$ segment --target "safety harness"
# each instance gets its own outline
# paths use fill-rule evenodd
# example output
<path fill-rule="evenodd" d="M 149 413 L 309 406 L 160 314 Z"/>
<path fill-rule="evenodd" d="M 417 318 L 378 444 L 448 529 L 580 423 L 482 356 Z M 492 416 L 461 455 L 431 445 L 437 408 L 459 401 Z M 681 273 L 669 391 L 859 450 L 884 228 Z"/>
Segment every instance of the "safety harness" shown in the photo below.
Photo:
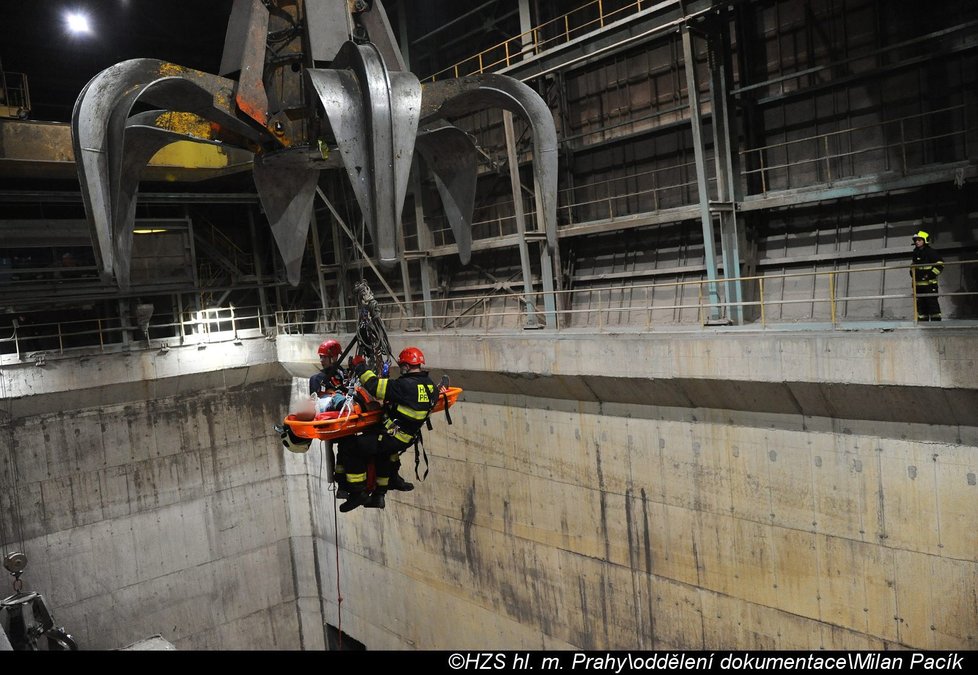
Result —
<path fill-rule="evenodd" d="M 384 428 L 386 433 L 405 445 L 397 454 L 402 454 L 413 447 L 415 456 L 415 477 L 422 481 L 426 478 L 429 472 L 429 463 L 423 443 L 422 427 L 426 427 L 430 431 L 434 429 L 430 418 L 439 396 L 444 399 L 444 410 L 448 424 L 453 424 L 449 410 L 449 402 L 447 394 L 448 382 L 448 376 L 443 376 L 441 382 L 436 388 L 438 396 L 433 397 L 428 408 L 423 415 L 419 415 L 420 411 L 388 401 L 384 406 Z M 395 413 L 407 417 L 421 421 L 417 431 L 413 434 L 401 430 L 393 417 Z M 419 474 L 420 459 L 424 460 L 425 468 L 423 476 Z"/>

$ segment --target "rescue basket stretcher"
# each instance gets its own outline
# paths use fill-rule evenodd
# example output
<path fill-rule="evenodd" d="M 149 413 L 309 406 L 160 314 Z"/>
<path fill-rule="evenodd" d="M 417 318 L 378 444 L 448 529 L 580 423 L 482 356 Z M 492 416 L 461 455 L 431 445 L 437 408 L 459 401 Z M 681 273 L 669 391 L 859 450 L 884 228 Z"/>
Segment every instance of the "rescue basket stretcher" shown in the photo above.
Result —
<path fill-rule="evenodd" d="M 296 436 L 312 440 L 316 439 L 330 441 L 359 433 L 379 423 L 382 417 L 382 409 L 361 411 L 357 405 L 354 410 L 348 413 L 336 411 L 320 413 L 312 420 L 300 420 L 294 413 L 287 416 L 284 422 Z M 455 404 L 463 389 L 456 387 L 447 387 L 443 393 L 439 393 L 437 401 L 432 409 L 432 413 L 439 412 Z"/>

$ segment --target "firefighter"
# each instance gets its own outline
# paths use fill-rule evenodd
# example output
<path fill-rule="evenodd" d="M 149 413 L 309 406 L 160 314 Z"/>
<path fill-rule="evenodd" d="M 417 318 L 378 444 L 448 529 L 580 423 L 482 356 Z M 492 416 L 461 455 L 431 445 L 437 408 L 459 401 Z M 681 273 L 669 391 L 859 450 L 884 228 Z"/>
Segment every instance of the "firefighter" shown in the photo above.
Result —
<path fill-rule="evenodd" d="M 309 386 L 310 394 L 317 402 L 317 412 L 340 409 L 347 400 L 345 390 L 347 375 L 340 362 L 342 347 L 336 339 L 328 339 L 320 344 L 317 351 L 320 358 L 321 370 L 310 378 Z M 355 438 L 345 437 L 336 442 L 337 448 L 333 474 L 338 486 L 336 498 L 348 498 L 346 468 L 349 456 L 355 444 Z"/>
<path fill-rule="evenodd" d="M 309 390 L 310 396 L 318 400 L 317 407 L 317 413 L 342 407 L 342 401 L 336 400 L 342 397 L 345 401 L 344 385 L 345 387 L 346 374 L 339 361 L 342 352 L 342 348 L 339 342 L 333 339 L 328 339 L 320 344 L 317 351 L 320 359 L 321 370 L 311 377 L 309 383 Z"/>
<path fill-rule="evenodd" d="M 363 364 L 357 365 L 355 371 L 359 375 L 361 384 L 370 394 L 383 404 L 383 416 L 375 431 L 364 432 L 357 442 L 356 467 L 351 465 L 348 480 L 349 499 L 339 507 L 344 513 L 363 505 L 370 508 L 385 508 L 385 495 L 388 490 L 409 491 L 415 487 L 399 475 L 400 455 L 415 443 L 437 399 L 436 388 L 427 371 L 423 370 L 425 360 L 422 351 L 414 346 L 401 351 L 397 360 L 401 376 L 394 380 L 377 375 Z M 367 495 L 365 478 L 359 483 L 360 470 L 372 455 L 374 459 L 376 471 L 376 486 L 371 494 Z M 354 480 L 354 469 L 357 473 L 357 481 Z"/>
<path fill-rule="evenodd" d="M 340 362 L 342 347 L 336 339 L 327 339 L 319 345 L 317 351 L 320 361 L 321 369 L 309 379 L 309 394 L 315 406 L 312 414 L 340 408 L 346 400 L 345 387 L 347 375 Z M 346 498 L 346 466 L 349 453 L 355 442 L 353 438 L 342 438 L 337 443 L 337 453 L 334 465 L 334 477 L 338 484 L 337 498 Z M 312 440 L 296 436 L 287 425 L 282 430 L 280 435 L 284 447 L 292 452 L 303 453 L 309 449 Z"/>
<path fill-rule="evenodd" d="M 938 277 L 943 270 L 944 263 L 939 253 L 930 246 L 930 235 L 921 229 L 912 236 L 913 245 L 912 266 L 910 271 L 914 286 L 916 301 L 916 320 L 921 321 L 941 321 L 942 317 L 938 297 Z"/>

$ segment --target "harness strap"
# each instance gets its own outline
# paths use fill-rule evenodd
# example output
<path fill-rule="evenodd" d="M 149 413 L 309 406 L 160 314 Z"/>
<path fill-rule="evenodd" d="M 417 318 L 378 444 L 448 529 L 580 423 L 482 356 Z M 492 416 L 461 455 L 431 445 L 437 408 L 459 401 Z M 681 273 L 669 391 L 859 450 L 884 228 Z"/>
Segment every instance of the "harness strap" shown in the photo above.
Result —
<path fill-rule="evenodd" d="M 443 389 L 442 394 L 444 401 L 444 411 L 448 425 L 452 425 L 453 424 L 449 410 L 450 404 L 447 393 L 447 389 Z"/>
<path fill-rule="evenodd" d="M 423 437 L 420 431 L 414 443 L 415 455 L 415 476 L 421 481 L 425 480 L 429 472 L 429 465 L 427 456 L 423 444 Z M 419 476 L 418 470 L 420 459 L 418 449 L 419 445 L 421 449 L 421 455 L 423 456 L 425 464 L 424 476 Z"/>

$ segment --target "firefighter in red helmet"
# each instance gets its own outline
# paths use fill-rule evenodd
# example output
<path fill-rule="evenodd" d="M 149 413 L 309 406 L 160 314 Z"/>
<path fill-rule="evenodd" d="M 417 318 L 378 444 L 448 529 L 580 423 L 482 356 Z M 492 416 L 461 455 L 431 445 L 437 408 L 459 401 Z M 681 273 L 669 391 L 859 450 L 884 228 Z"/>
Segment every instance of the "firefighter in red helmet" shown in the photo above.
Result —
<path fill-rule="evenodd" d="M 321 369 L 309 379 L 309 393 L 313 403 L 313 409 L 309 411 L 310 415 L 328 410 L 339 409 L 346 400 L 346 394 L 343 389 L 347 375 L 340 362 L 343 349 L 340 343 L 334 339 L 327 339 L 320 344 L 317 350 L 320 361 Z M 338 485 L 337 496 L 342 498 L 347 496 L 345 492 L 347 458 L 354 443 L 353 438 L 337 441 L 337 453 L 334 468 L 334 475 Z M 311 440 L 296 436 L 289 427 L 282 427 L 279 431 L 284 448 L 296 453 L 304 453 L 310 448 Z"/>
<path fill-rule="evenodd" d="M 383 405 L 384 415 L 375 432 L 363 432 L 355 454 L 357 465 L 349 467 L 349 499 L 339 507 L 345 513 L 361 505 L 374 508 L 385 508 L 385 495 L 388 490 L 410 491 L 415 487 L 399 475 L 400 455 L 415 443 L 437 400 L 436 387 L 425 368 L 425 357 L 418 347 L 408 347 L 400 352 L 397 360 L 401 376 L 394 380 L 379 376 L 362 364 L 355 367 L 362 386 Z M 368 496 L 365 483 L 354 482 L 354 471 L 360 472 L 360 462 L 365 464 L 369 455 L 374 457 L 376 472 L 376 489 Z"/>
<path fill-rule="evenodd" d="M 309 395 L 321 398 L 331 396 L 341 389 L 346 375 L 339 361 L 342 351 L 340 343 L 334 339 L 328 339 L 321 343 L 317 350 L 320 360 L 321 370 L 310 378 L 309 387 Z"/>

